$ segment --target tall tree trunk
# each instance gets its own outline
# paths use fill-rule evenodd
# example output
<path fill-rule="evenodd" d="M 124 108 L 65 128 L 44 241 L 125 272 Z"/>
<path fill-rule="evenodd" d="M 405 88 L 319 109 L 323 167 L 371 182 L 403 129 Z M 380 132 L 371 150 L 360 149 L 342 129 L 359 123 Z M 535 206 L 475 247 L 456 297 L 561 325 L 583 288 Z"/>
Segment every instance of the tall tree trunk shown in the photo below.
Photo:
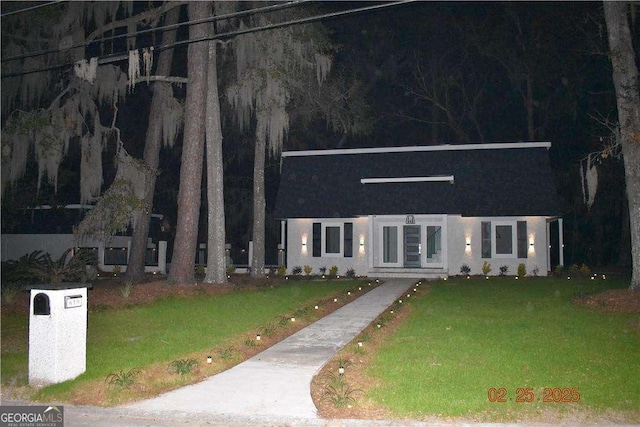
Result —
<path fill-rule="evenodd" d="M 220 108 L 217 81 L 217 55 L 216 41 L 210 41 L 208 52 L 207 99 L 206 112 L 207 116 L 206 125 L 207 192 L 208 214 L 207 265 L 207 272 L 204 282 L 209 283 L 223 283 L 227 282 L 225 248 L 226 237 L 225 232 L 225 221 L 223 189 L 223 158 L 222 145 L 223 139 L 221 127 Z M 215 30 L 214 24 L 210 24 L 212 35 Z"/>
<path fill-rule="evenodd" d="M 139 213 L 139 217 L 133 230 L 126 276 L 134 281 L 138 281 L 143 277 L 144 273 L 147 243 L 149 228 L 156 182 L 156 176 L 152 176 L 149 181 L 145 193 L 144 202 L 149 209 Z M 149 119 L 144 151 L 144 161 L 151 170 L 157 170 L 159 165 L 159 155 L 162 143 L 162 131 L 161 114 L 165 101 L 171 94 L 171 83 L 155 82 L 152 87 L 153 95 L 150 108 Z M 173 53 L 173 49 L 167 49 L 160 52 L 156 74 L 162 76 L 169 76 L 171 72 Z M 176 7 L 167 12 L 164 25 L 175 25 L 179 19 L 180 8 Z M 168 30 L 163 33 L 162 43 L 166 45 L 174 43 L 176 39 L 176 30 Z"/>
<path fill-rule="evenodd" d="M 194 268 L 198 231 L 199 215 L 201 200 L 201 188 L 204 147 L 204 125 L 205 121 L 208 49 L 208 43 L 203 41 L 189 44 L 187 61 L 188 73 L 188 80 L 185 115 L 185 125 L 178 198 L 178 213 L 172 259 L 169 277 L 169 283 L 194 283 Z M 188 4 L 189 20 L 196 20 L 203 19 L 209 16 L 211 9 L 210 2 L 191 2 Z M 208 24 L 199 24 L 191 26 L 189 33 L 190 39 L 200 39 L 208 36 Z"/>
<path fill-rule="evenodd" d="M 254 168 L 253 203 L 253 249 L 251 271 L 251 276 L 256 277 L 260 277 L 264 275 L 265 265 L 265 190 L 264 186 L 265 178 L 264 174 L 265 170 L 266 140 L 266 127 L 265 123 L 267 119 L 266 114 L 258 108 L 257 115 Z"/>
<path fill-rule="evenodd" d="M 613 80 L 615 85 L 622 150 L 625 168 L 625 176 L 630 222 L 632 262 L 632 277 L 630 285 L 630 289 L 640 289 L 640 106 L 640 85 L 629 25 L 628 2 L 604 1 L 604 8 L 613 74 Z"/>

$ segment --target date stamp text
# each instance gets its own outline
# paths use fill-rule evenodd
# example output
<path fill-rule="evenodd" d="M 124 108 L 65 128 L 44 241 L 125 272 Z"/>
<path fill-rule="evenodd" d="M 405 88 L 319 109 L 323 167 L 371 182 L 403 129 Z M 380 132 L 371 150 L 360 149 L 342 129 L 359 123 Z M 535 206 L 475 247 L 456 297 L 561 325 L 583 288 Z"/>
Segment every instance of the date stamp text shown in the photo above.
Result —
<path fill-rule="evenodd" d="M 517 388 L 515 391 L 515 396 L 510 396 L 506 388 L 502 387 L 499 388 L 488 388 L 487 395 L 489 402 L 494 402 L 499 403 L 511 401 L 518 403 L 529 403 L 537 401 L 541 401 L 544 403 L 568 403 L 579 402 L 581 397 L 577 388 L 542 388 L 542 395 L 537 394 L 532 388 Z"/>

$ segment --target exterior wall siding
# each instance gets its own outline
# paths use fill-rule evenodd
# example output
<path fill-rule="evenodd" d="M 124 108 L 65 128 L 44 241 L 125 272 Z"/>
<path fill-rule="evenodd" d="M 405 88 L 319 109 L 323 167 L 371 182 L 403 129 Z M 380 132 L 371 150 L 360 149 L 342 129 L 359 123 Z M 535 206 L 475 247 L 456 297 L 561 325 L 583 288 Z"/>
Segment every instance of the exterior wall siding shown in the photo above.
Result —
<path fill-rule="evenodd" d="M 507 275 L 516 275 L 519 263 L 524 263 L 528 275 L 532 275 L 535 268 L 539 276 L 547 276 L 549 265 L 547 248 L 549 244 L 545 217 L 534 216 L 520 217 L 463 217 L 459 215 L 412 215 L 416 225 L 442 225 L 443 235 L 442 250 L 443 268 L 451 275 L 458 275 L 463 264 L 469 265 L 472 275 L 482 274 L 482 266 L 485 261 L 491 264 L 492 271 L 488 275 L 500 275 L 500 266 L 508 266 Z M 349 269 L 353 269 L 357 275 L 371 275 L 372 269 L 381 267 L 381 243 L 380 228 L 386 224 L 398 225 L 400 229 L 405 223 L 406 215 L 388 216 L 330 219 L 291 219 L 287 221 L 287 237 L 286 248 L 288 273 L 293 267 L 309 265 L 313 268 L 312 274 L 318 274 L 320 267 L 327 267 L 327 273 L 333 265 L 338 266 L 338 274 L 343 275 Z M 484 220 L 496 224 L 512 225 L 512 232 L 517 233 L 517 221 L 527 221 L 526 242 L 527 258 L 517 258 L 517 241 L 514 236 L 513 255 L 508 256 L 492 254 L 491 258 L 482 258 L 481 224 Z M 313 237 L 313 223 L 318 223 L 335 225 L 349 222 L 353 224 L 353 257 L 332 255 L 317 257 L 312 257 Z M 428 268 L 432 266 L 423 263 L 421 268 Z M 398 271 L 402 271 L 402 266 L 398 266 Z"/>
<path fill-rule="evenodd" d="M 500 275 L 500 266 L 508 266 L 507 275 L 516 275 L 518 266 L 521 262 L 525 264 L 527 275 L 531 275 L 537 267 L 539 276 L 547 276 L 549 268 L 548 253 L 547 248 L 549 244 L 547 235 L 546 218 L 537 216 L 517 217 L 462 217 L 458 215 L 448 216 L 449 275 L 458 275 L 463 264 L 468 265 L 471 269 L 470 274 L 475 275 L 482 274 L 482 267 L 485 261 L 491 264 L 492 271 L 488 275 Z M 513 223 L 515 232 L 515 224 L 519 221 L 527 221 L 527 258 L 519 258 L 515 255 L 510 257 L 500 257 L 482 258 L 481 222 L 488 221 L 495 223 Z"/>
<path fill-rule="evenodd" d="M 321 267 L 326 267 L 328 272 L 333 265 L 338 266 L 338 275 L 345 275 L 348 269 L 353 269 L 357 275 L 366 275 L 368 270 L 367 261 L 367 248 L 368 222 L 367 217 L 361 218 L 302 219 L 291 219 L 287 221 L 287 237 L 286 248 L 287 270 L 289 274 L 294 267 L 312 266 L 312 274 L 318 274 Z M 342 254 L 319 257 L 313 257 L 312 253 L 313 241 L 313 223 L 319 223 L 335 225 L 349 223 L 353 223 L 353 257 L 346 257 Z"/>

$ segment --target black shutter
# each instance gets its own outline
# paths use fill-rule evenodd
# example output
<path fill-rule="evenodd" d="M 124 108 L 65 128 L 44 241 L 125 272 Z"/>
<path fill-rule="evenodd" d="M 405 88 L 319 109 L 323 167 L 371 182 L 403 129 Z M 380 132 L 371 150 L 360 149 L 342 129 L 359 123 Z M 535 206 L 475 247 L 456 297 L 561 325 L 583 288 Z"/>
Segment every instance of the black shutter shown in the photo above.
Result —
<path fill-rule="evenodd" d="M 312 257 L 321 257 L 321 223 L 313 223 L 312 249 Z"/>
<path fill-rule="evenodd" d="M 344 223 L 344 257 L 353 257 L 353 223 Z"/>
<path fill-rule="evenodd" d="M 481 224 L 481 258 L 491 258 L 492 249 L 491 246 L 491 222 L 487 222 L 483 221 Z"/>
<path fill-rule="evenodd" d="M 517 258 L 527 258 L 527 221 L 517 221 Z"/>

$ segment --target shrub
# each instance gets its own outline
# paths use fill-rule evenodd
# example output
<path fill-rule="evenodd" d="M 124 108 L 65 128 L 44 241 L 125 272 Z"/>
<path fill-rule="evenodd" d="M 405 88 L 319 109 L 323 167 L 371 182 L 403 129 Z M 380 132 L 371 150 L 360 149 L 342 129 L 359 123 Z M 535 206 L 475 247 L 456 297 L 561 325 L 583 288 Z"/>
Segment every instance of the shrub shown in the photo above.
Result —
<path fill-rule="evenodd" d="M 87 251 L 79 250 L 69 257 L 72 248 L 68 248 L 58 259 L 52 259 L 49 253 L 42 254 L 42 251 L 35 251 L 29 254 L 26 254 L 17 260 L 13 260 L 2 263 L 2 281 L 31 284 L 38 283 L 81 282 L 88 280 L 87 266 L 94 266 L 98 263 L 94 255 Z"/>
<path fill-rule="evenodd" d="M 522 277 L 526 276 L 526 267 L 524 263 L 520 263 L 518 266 L 517 271 L 517 276 Z"/>
<path fill-rule="evenodd" d="M 205 269 L 204 265 L 197 265 L 195 268 L 195 273 L 197 277 L 204 277 L 206 273 L 205 274 Z"/>
<path fill-rule="evenodd" d="M 293 275 L 300 275 L 302 272 L 302 267 L 300 266 L 294 266 L 291 271 Z"/>
<path fill-rule="evenodd" d="M 491 266 L 491 264 L 486 261 L 484 261 L 482 268 L 483 275 L 487 275 L 492 271 Z"/>
<path fill-rule="evenodd" d="M 558 265 L 554 268 L 553 273 L 553 274 L 555 277 L 559 277 L 564 275 L 565 274 L 565 270 L 564 266 L 560 265 Z"/>
<path fill-rule="evenodd" d="M 236 272 L 236 266 L 234 264 L 230 264 L 227 268 L 227 274 L 230 275 Z"/>
<path fill-rule="evenodd" d="M 108 386 L 117 386 L 121 388 L 127 388 L 135 383 L 135 379 L 142 371 L 138 368 L 133 368 L 127 371 L 121 370 L 116 373 L 111 373 L 106 377 L 105 382 L 107 382 Z"/>
<path fill-rule="evenodd" d="M 308 276 L 310 275 L 312 271 L 312 267 L 308 265 L 306 265 L 302 268 L 304 269 L 304 273 Z"/>
<path fill-rule="evenodd" d="M 278 267 L 277 274 L 280 276 L 285 276 L 286 274 L 286 266 L 283 265 L 283 266 Z"/>
<path fill-rule="evenodd" d="M 168 368 L 170 372 L 175 373 L 180 375 L 184 375 L 190 373 L 194 368 L 198 366 L 198 361 L 192 358 L 182 359 L 175 360 L 169 363 Z"/>
<path fill-rule="evenodd" d="M 113 269 L 113 275 L 117 277 L 118 276 L 121 274 L 121 267 L 118 265 L 116 265 Z"/>
<path fill-rule="evenodd" d="M 508 266 L 504 265 L 499 268 L 500 274 L 500 276 L 505 276 L 508 271 Z"/>
<path fill-rule="evenodd" d="M 122 288 L 121 293 L 124 299 L 128 299 L 129 295 L 135 284 L 136 283 L 132 280 L 129 279 L 125 281 L 123 289 Z"/>
<path fill-rule="evenodd" d="M 325 275 L 327 270 L 327 267 L 325 266 L 321 266 L 323 267 L 319 267 L 319 272 L 323 275 Z"/>
<path fill-rule="evenodd" d="M 346 276 L 350 278 L 354 278 L 356 276 L 355 271 L 353 268 L 350 268 L 346 270 Z"/>
<path fill-rule="evenodd" d="M 334 277 L 336 277 L 338 272 L 338 267 L 334 265 L 329 270 L 329 276 Z"/>
<path fill-rule="evenodd" d="M 460 269 L 460 273 L 466 275 L 468 275 L 469 274 L 471 270 L 470 268 L 467 264 L 463 264 Z"/>
<path fill-rule="evenodd" d="M 583 277 L 587 277 L 591 276 L 591 270 L 588 266 L 583 264 L 580 268 L 580 276 Z"/>

